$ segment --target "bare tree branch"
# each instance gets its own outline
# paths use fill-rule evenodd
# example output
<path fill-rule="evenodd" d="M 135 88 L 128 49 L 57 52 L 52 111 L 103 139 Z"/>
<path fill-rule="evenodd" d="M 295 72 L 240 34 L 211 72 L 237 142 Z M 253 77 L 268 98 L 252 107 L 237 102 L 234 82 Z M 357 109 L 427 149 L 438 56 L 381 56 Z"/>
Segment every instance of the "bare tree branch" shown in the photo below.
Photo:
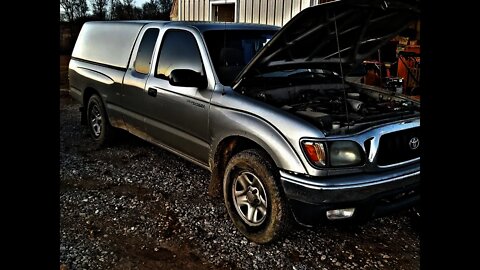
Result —
<path fill-rule="evenodd" d="M 60 0 L 60 6 L 64 11 L 65 16 L 68 21 L 71 22 L 77 19 L 86 17 L 89 9 L 88 7 L 87 0 Z"/>
<path fill-rule="evenodd" d="M 107 0 L 92 0 L 92 10 L 93 16 L 97 18 L 102 20 L 106 19 L 107 7 Z"/>

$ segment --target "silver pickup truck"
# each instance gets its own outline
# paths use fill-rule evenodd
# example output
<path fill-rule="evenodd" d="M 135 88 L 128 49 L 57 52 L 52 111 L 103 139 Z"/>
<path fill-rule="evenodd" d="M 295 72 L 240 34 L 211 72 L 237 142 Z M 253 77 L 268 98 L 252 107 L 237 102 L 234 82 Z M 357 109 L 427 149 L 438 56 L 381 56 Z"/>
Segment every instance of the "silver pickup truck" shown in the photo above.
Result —
<path fill-rule="evenodd" d="M 421 147 L 419 103 L 397 93 L 351 82 L 345 79 L 354 73 L 355 67 L 418 17 L 418 6 L 396 1 L 358 1 L 337 1 L 308 8 L 299 13 L 282 28 L 264 25 L 202 22 L 130 21 L 88 22 L 83 25 L 69 63 L 70 95 L 81 103 L 82 122 L 86 122 L 97 147 L 107 143 L 116 129 L 123 129 L 211 171 L 208 193 L 213 196 L 223 196 L 227 211 L 235 226 L 249 239 L 258 243 L 267 243 L 281 236 L 293 220 L 305 225 L 331 220 L 352 220 L 379 216 L 414 205 L 419 199 L 419 164 Z"/>

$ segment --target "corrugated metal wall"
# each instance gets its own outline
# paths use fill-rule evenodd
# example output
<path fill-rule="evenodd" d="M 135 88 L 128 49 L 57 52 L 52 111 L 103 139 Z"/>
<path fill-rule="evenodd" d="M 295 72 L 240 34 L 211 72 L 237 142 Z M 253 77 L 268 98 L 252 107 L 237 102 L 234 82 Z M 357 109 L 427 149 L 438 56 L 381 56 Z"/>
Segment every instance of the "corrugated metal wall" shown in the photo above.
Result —
<path fill-rule="evenodd" d="M 330 0 L 178 0 L 178 20 L 195 21 L 211 21 L 212 19 L 210 12 L 212 4 L 219 4 L 226 3 L 235 4 L 235 21 L 243 23 L 256 23 L 283 26 L 300 11 L 310 6 L 329 1 Z"/>

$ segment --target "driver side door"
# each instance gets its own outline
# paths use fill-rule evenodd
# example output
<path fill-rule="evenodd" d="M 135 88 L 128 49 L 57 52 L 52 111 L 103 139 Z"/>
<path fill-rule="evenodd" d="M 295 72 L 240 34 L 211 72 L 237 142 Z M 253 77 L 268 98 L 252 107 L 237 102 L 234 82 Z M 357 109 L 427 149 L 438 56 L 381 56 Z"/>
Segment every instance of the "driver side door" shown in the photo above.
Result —
<path fill-rule="evenodd" d="M 205 88 L 174 86 L 169 83 L 169 77 L 172 70 L 179 69 L 185 69 L 192 70 L 206 77 L 205 70 L 197 39 L 193 33 L 184 29 L 167 29 L 163 36 L 154 73 L 147 81 L 146 88 L 148 94 L 145 106 L 146 110 L 145 125 L 146 131 L 152 138 L 154 142 L 201 165 L 208 166 L 209 142 L 208 111 L 212 91 L 208 86 Z"/>

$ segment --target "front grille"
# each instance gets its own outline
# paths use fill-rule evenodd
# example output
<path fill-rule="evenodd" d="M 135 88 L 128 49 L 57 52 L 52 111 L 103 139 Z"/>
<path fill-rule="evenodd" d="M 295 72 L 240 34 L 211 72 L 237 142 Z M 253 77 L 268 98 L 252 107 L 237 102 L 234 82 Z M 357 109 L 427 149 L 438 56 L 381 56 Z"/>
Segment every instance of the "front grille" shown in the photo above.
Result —
<path fill-rule="evenodd" d="M 420 156 L 421 149 L 420 126 L 415 128 L 389 133 L 384 135 L 380 138 L 379 146 L 377 154 L 377 165 L 384 166 L 394 164 L 414 159 Z M 418 141 L 418 146 L 419 147 L 415 148 L 415 137 Z"/>

